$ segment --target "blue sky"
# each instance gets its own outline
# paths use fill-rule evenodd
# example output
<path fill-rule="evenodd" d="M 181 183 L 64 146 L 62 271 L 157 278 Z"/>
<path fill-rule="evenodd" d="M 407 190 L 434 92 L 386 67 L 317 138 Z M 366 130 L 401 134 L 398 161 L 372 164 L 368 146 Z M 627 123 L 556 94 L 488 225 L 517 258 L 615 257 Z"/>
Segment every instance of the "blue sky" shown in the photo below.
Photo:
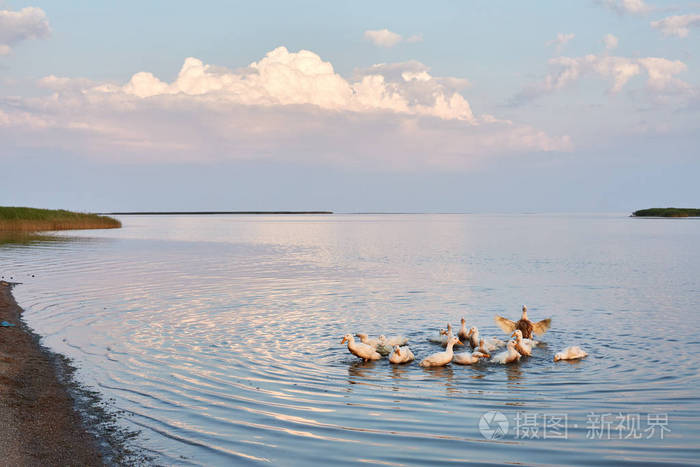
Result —
<path fill-rule="evenodd" d="M 0 2 L 0 204 L 92 210 L 187 209 L 328 209 L 339 211 L 526 212 L 539 211 L 626 211 L 649 206 L 699 206 L 700 186 L 694 180 L 700 171 L 700 3 L 629 0 L 582 0 L 569 2 L 224 2 Z"/>

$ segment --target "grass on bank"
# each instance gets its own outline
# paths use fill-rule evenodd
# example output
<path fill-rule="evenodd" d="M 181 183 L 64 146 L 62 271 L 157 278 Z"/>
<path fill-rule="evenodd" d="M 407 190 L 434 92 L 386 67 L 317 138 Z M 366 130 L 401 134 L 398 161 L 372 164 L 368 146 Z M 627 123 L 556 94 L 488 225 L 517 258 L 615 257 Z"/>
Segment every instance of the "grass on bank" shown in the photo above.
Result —
<path fill-rule="evenodd" d="M 120 228 L 122 222 L 110 217 L 93 214 L 73 212 L 65 210 L 55 210 L 20 207 L 0 207 L 0 231 L 24 232 L 66 230 L 93 229 Z"/>
<path fill-rule="evenodd" d="M 684 208 L 674 208 L 653 208 L 635 211 L 632 216 L 639 217 L 695 217 L 700 216 L 700 209 Z"/>

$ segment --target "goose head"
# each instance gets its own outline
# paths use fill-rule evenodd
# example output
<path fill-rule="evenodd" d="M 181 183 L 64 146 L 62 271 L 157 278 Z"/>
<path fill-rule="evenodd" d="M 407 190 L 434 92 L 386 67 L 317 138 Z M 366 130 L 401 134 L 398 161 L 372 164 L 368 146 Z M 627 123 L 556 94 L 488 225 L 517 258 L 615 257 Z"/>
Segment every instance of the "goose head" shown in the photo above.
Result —
<path fill-rule="evenodd" d="M 527 309 L 526 305 L 523 305 L 522 308 L 522 315 L 521 319 L 523 320 L 527 320 Z"/>
<path fill-rule="evenodd" d="M 396 355 L 401 356 L 401 351 L 399 346 L 398 345 L 394 345 L 393 349 Z"/>
<path fill-rule="evenodd" d="M 342 339 L 341 344 L 343 344 L 346 342 L 352 342 L 354 341 L 354 337 L 350 334 L 345 334 Z"/>
<path fill-rule="evenodd" d="M 523 337 L 522 331 L 518 329 L 519 330 L 515 330 L 511 337 L 515 337 L 516 338 L 516 342 L 518 342 L 518 343 L 522 341 Z"/>
<path fill-rule="evenodd" d="M 457 337 L 453 336 L 452 336 L 448 338 L 447 344 L 448 348 L 450 345 L 464 345 Z"/>

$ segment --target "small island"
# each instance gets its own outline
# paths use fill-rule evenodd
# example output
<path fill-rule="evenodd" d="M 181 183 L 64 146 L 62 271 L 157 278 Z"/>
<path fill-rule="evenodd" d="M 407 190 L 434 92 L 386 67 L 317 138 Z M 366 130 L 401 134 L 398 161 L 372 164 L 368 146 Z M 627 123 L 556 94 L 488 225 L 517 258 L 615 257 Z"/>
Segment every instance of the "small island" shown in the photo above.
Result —
<path fill-rule="evenodd" d="M 700 217 L 700 209 L 686 208 L 676 208 L 670 207 L 668 208 L 654 208 L 639 210 L 635 211 L 632 215 L 632 217 L 669 217 L 673 218 L 688 217 Z"/>
<path fill-rule="evenodd" d="M 61 210 L 40 209 L 24 207 L 0 207 L 0 231 L 13 232 L 29 232 L 63 230 L 96 229 L 121 228 L 121 222 L 111 217 L 88 213 L 83 213 Z"/>

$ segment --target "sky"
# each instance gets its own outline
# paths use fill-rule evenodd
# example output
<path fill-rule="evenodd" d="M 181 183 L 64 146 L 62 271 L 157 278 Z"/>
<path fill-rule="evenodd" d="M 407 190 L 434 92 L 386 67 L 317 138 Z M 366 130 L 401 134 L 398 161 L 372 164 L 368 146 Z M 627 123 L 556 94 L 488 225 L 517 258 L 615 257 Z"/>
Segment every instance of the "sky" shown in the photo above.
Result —
<path fill-rule="evenodd" d="M 653 206 L 699 207 L 700 199 L 700 1 L 609 0 L 312 2 L 148 1 L 0 1 L 0 204 L 105 212 L 139 210 L 330 210 L 338 212 L 626 212 Z"/>

